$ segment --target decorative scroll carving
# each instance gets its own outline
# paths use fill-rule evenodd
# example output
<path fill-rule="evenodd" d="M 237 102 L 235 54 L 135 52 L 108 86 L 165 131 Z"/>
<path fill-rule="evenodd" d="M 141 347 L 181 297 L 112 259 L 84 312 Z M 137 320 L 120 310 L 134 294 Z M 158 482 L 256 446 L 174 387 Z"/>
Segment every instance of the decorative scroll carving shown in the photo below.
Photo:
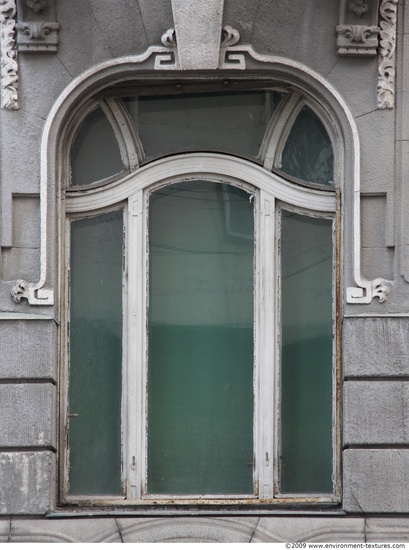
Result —
<path fill-rule="evenodd" d="M 396 32 L 396 17 L 398 0 L 381 0 L 380 11 L 380 42 L 378 62 L 378 107 L 382 109 L 389 108 L 393 108 L 394 104 L 395 88 L 395 54 Z"/>
<path fill-rule="evenodd" d="M 175 29 L 171 28 L 162 35 L 161 40 L 162 44 L 167 48 L 172 48 L 176 47 L 176 36 Z"/>
<path fill-rule="evenodd" d="M 377 55 L 379 28 L 377 25 L 378 14 L 377 7 L 378 2 L 373 0 L 370 2 L 367 0 L 341 0 L 340 5 L 340 14 L 339 25 L 336 27 L 338 54 L 342 56 L 365 57 L 373 56 Z"/>
<path fill-rule="evenodd" d="M 19 21 L 16 26 L 17 32 L 17 49 L 21 52 L 55 52 L 58 48 L 58 33 L 60 26 L 56 20 L 55 0 L 17 0 L 18 4 Z"/>
<path fill-rule="evenodd" d="M 245 69 L 246 65 L 245 55 L 242 53 L 236 53 L 236 48 L 234 52 L 229 49 L 233 47 L 240 41 L 240 35 L 239 31 L 229 26 L 225 26 L 222 30 L 221 50 L 220 57 L 220 61 L 222 68 L 239 69 Z"/>
<path fill-rule="evenodd" d="M 1 50 L 1 108 L 12 110 L 18 109 L 18 70 L 17 53 L 15 49 L 15 23 L 16 7 L 15 0 L 0 0 Z"/>
<path fill-rule="evenodd" d="M 240 35 L 239 31 L 230 26 L 224 26 L 222 30 L 222 47 L 227 48 L 236 45 L 240 40 Z"/>
<path fill-rule="evenodd" d="M 27 296 L 28 283 L 26 281 L 22 280 L 17 280 L 14 286 L 13 287 L 11 292 L 13 300 L 16 303 L 20 303 L 22 299 L 23 298 Z"/>
<path fill-rule="evenodd" d="M 12 298 L 15 303 L 20 303 L 23 298 L 27 299 L 30 305 L 54 305 L 54 291 L 51 289 L 46 289 L 39 287 L 39 285 L 22 280 L 18 280 L 12 288 L 11 293 Z"/>
<path fill-rule="evenodd" d="M 372 281 L 361 281 L 361 285 L 358 287 L 347 287 L 347 303 L 356 304 L 369 304 L 374 298 L 378 299 L 380 303 L 384 303 L 386 301 L 390 291 L 388 283 L 391 283 L 383 279 L 376 279 Z"/>
<path fill-rule="evenodd" d="M 176 36 L 175 29 L 170 28 L 161 36 L 161 41 L 165 48 L 163 48 L 159 51 L 155 52 L 157 53 L 155 60 L 155 69 L 161 69 L 165 70 L 174 69 L 180 69 L 177 56 L 177 51 Z"/>

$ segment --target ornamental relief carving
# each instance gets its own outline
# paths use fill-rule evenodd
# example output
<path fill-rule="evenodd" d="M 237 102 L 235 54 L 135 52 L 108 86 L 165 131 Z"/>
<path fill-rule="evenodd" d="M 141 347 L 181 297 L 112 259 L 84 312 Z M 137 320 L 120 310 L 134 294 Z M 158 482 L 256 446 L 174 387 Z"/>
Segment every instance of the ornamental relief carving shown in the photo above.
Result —
<path fill-rule="evenodd" d="M 389 108 L 393 108 L 394 104 L 395 88 L 395 58 L 396 36 L 396 20 L 398 0 L 382 0 L 380 8 L 380 41 L 378 59 L 378 107 L 382 109 Z"/>
<path fill-rule="evenodd" d="M 377 52 L 378 43 L 379 27 L 375 26 L 353 25 L 338 25 L 336 28 L 337 36 L 338 54 L 342 56 L 375 56 Z"/>
<path fill-rule="evenodd" d="M 336 28 L 337 38 L 338 54 L 342 56 L 365 57 L 377 55 L 379 29 L 378 24 L 378 0 L 341 0 L 339 25 Z"/>
<path fill-rule="evenodd" d="M 0 0 L 0 14 L 1 36 L 0 40 L 1 54 L 1 107 L 5 109 L 14 110 L 18 109 L 18 72 L 17 53 L 15 49 L 15 23 L 16 7 L 15 0 Z"/>
<path fill-rule="evenodd" d="M 55 52 L 58 48 L 58 32 L 60 25 L 56 22 L 47 22 L 35 21 L 31 22 L 17 23 L 16 28 L 18 32 L 17 38 L 18 50 L 22 52 L 28 51 L 31 52 Z"/>
<path fill-rule="evenodd" d="M 55 52 L 58 48 L 58 32 L 60 27 L 56 19 L 55 0 L 18 0 L 18 8 L 19 20 L 16 26 L 17 32 L 17 48 L 19 52 Z"/>

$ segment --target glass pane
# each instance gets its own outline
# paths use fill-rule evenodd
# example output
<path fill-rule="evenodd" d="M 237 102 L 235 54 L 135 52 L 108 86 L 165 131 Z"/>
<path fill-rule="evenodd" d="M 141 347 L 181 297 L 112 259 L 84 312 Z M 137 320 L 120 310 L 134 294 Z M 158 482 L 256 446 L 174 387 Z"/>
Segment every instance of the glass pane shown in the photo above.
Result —
<path fill-rule="evenodd" d="M 71 151 L 71 186 L 90 184 L 101 180 L 122 172 L 124 168 L 120 153 L 118 144 L 111 126 L 103 112 L 99 107 L 87 116 L 81 126 L 73 144 Z"/>
<path fill-rule="evenodd" d="M 282 96 L 274 92 L 259 91 L 255 92 L 219 93 L 147 97 L 141 97 L 124 101 L 134 118 L 147 159 L 174 153 L 188 151 L 224 151 L 239 155 L 257 157 L 267 126 L 276 107 Z"/>
<path fill-rule="evenodd" d="M 287 174 L 308 182 L 326 185 L 333 185 L 333 154 L 331 142 L 324 126 L 315 113 L 307 107 L 304 107 L 296 119 L 286 143 L 282 155 L 280 169 Z"/>
<path fill-rule="evenodd" d="M 121 494 L 121 409 L 122 359 L 122 261 L 123 239 L 123 215 L 121 211 L 71 222 L 71 289 L 70 327 L 69 452 L 70 465 L 69 478 L 71 494 Z"/>
<path fill-rule="evenodd" d="M 332 220 L 314 218 L 283 211 L 282 218 L 282 340 L 281 363 L 281 493 L 332 493 L 332 343 L 333 331 L 332 308 Z"/>
<path fill-rule="evenodd" d="M 235 187 L 204 181 L 193 181 L 163 188 L 151 194 L 149 231 L 150 257 L 149 356 L 148 379 L 148 489 L 150 493 L 173 494 L 253 494 L 253 277 L 254 235 L 253 206 L 248 193 Z"/>

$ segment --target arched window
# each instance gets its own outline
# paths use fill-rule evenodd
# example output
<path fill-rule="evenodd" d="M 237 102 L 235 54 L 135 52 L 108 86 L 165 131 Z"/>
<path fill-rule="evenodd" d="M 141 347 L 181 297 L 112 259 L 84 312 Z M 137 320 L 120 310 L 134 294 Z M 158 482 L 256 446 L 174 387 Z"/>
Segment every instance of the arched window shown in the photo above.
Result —
<path fill-rule="evenodd" d="M 337 370 L 337 291 L 336 208 L 334 147 L 329 120 L 312 99 L 284 87 L 252 87 L 239 82 L 234 90 L 206 89 L 150 86 L 111 90 L 108 96 L 91 101 L 73 120 L 67 142 L 70 152 L 63 208 L 66 220 L 65 349 L 67 379 L 63 497 L 66 502 L 145 504 L 283 503 L 288 501 L 335 502 L 338 498 L 336 374 Z"/>

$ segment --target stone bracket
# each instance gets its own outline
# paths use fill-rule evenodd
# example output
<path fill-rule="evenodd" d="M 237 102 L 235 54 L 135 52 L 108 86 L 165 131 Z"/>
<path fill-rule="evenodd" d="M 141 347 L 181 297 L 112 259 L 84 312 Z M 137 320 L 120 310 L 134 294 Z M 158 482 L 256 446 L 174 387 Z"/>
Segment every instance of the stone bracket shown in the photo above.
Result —
<path fill-rule="evenodd" d="M 396 38 L 396 30 L 397 8 L 398 0 L 381 0 L 379 13 L 380 17 L 380 42 L 378 56 L 378 107 L 382 109 L 389 108 L 393 108 L 395 99 L 395 60 Z"/>
<path fill-rule="evenodd" d="M 18 4 L 18 23 L 16 24 L 17 36 L 17 48 L 19 52 L 56 52 L 58 48 L 58 33 L 60 26 L 56 19 L 55 0 L 17 0 Z"/>
<path fill-rule="evenodd" d="M 342 56 L 365 57 L 377 56 L 378 38 L 380 30 L 378 26 L 378 0 L 341 0 L 340 5 L 340 9 L 339 24 L 336 28 L 338 54 Z"/>
<path fill-rule="evenodd" d="M 378 26 L 350 25 L 339 25 L 336 27 L 337 37 L 338 54 L 342 56 L 349 56 L 360 57 L 375 56 L 377 52 L 378 42 L 378 37 L 380 30 Z"/>

